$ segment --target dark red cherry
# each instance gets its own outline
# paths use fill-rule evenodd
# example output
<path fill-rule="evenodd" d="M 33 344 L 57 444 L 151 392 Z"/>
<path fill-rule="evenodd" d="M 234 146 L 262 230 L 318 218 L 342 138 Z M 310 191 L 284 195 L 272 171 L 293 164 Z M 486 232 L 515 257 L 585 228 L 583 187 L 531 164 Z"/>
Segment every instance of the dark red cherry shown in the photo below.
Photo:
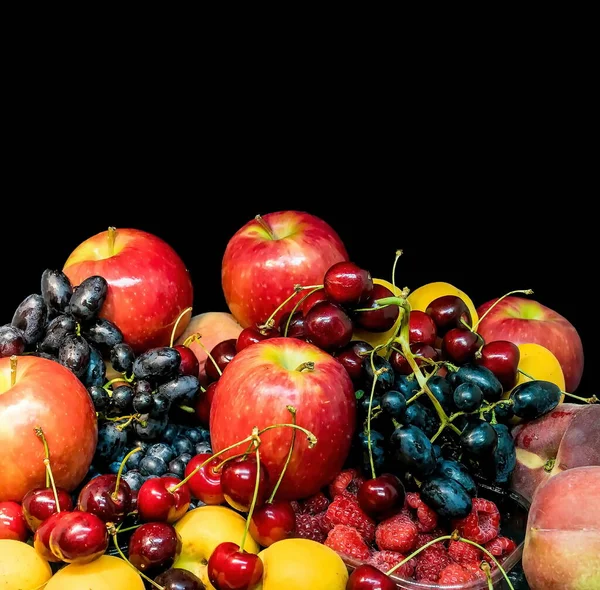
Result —
<path fill-rule="evenodd" d="M 272 503 L 266 503 L 254 511 L 249 528 L 249 532 L 257 543 L 263 547 L 267 547 L 278 541 L 288 538 L 292 535 L 296 527 L 296 518 L 295 513 L 290 502 L 284 501 L 276 501 Z"/>
<path fill-rule="evenodd" d="M 132 564 L 139 570 L 145 573 L 157 573 L 172 566 L 180 554 L 182 547 L 182 538 L 172 525 L 164 522 L 145 523 L 135 530 L 130 539 L 128 550 L 128 557 Z"/>
<path fill-rule="evenodd" d="M 56 500 L 52 488 L 36 488 L 26 493 L 22 501 L 23 514 L 30 529 L 35 532 L 42 522 L 56 512 Z M 57 488 L 57 494 L 61 511 L 68 511 L 72 510 L 73 506 L 71 495 L 65 490 L 61 488 Z"/>
<path fill-rule="evenodd" d="M 22 506 L 18 503 L 13 501 L 4 501 L 0 503 L 0 539 L 10 539 L 25 542 L 29 536 L 29 532 L 26 521 L 24 517 Z"/>
<path fill-rule="evenodd" d="M 312 307 L 318 303 L 322 301 L 327 301 L 327 297 L 324 289 L 320 288 L 315 290 L 308 295 L 306 297 L 300 305 L 301 311 L 305 316 Z"/>
<path fill-rule="evenodd" d="M 341 348 L 348 344 L 352 338 L 353 330 L 353 326 L 352 321 L 343 309 L 337 305 L 328 301 L 323 301 L 312 307 L 307 314 L 305 320 L 305 333 L 308 340 L 326 352 L 332 352 Z"/>
<path fill-rule="evenodd" d="M 354 307 L 359 305 L 368 301 L 373 290 L 373 282 L 370 273 L 352 262 L 348 261 L 342 261 L 333 265 L 326 271 L 323 281 L 325 294 L 329 300 L 340 305 Z"/>
<path fill-rule="evenodd" d="M 219 590 L 253 590 L 263 576 L 263 565 L 261 559 L 255 554 L 240 551 L 240 547 L 236 543 L 226 542 L 216 546 L 208 561 L 207 572 L 210 582 Z"/>
<path fill-rule="evenodd" d="M 93 513 L 79 511 L 62 512 L 58 515 L 49 536 L 49 546 L 52 553 L 62 561 L 69 563 L 85 564 L 90 562 L 104 554 L 108 547 L 108 532 L 105 523 Z"/>
<path fill-rule="evenodd" d="M 279 331 L 275 328 L 261 328 L 250 326 L 242 330 L 238 336 L 236 343 L 236 351 L 239 352 L 250 345 L 270 338 L 280 336 Z"/>
<path fill-rule="evenodd" d="M 346 590 L 397 590 L 397 585 L 393 580 L 382 571 L 368 564 L 362 564 L 355 569 L 351 574 L 347 582 Z"/>
<path fill-rule="evenodd" d="M 476 363 L 486 367 L 491 370 L 500 382 L 505 392 L 511 390 L 516 384 L 518 376 L 518 367 L 520 360 L 520 350 L 517 345 L 509 341 L 499 340 L 485 344 L 481 350 L 481 357 L 476 359 Z"/>
<path fill-rule="evenodd" d="M 403 505 L 405 496 L 405 489 L 400 479 L 393 474 L 385 473 L 373 479 L 365 480 L 360 487 L 358 491 L 357 498 L 360 506 L 364 512 L 372 516 L 376 516 L 388 513 L 395 508 Z"/>
<path fill-rule="evenodd" d="M 205 590 L 205 586 L 201 579 L 191 572 L 187 570 L 179 568 L 170 568 L 156 577 L 154 581 L 165 590 Z"/>
<path fill-rule="evenodd" d="M 433 346 L 436 340 L 437 334 L 436 326 L 431 316 L 422 311 L 416 310 L 410 311 L 409 324 L 409 342 L 413 344 L 417 342 Z"/>
<path fill-rule="evenodd" d="M 202 453 L 194 456 L 187 464 L 185 470 L 185 478 L 189 477 L 194 472 L 195 472 L 186 483 L 193 497 L 209 505 L 216 505 L 223 504 L 225 501 L 221 484 L 221 472 L 214 469 L 219 465 L 221 461 L 218 457 L 201 467 L 200 466 L 213 456 L 208 453 Z"/>
<path fill-rule="evenodd" d="M 190 491 L 186 483 L 178 487 L 175 487 L 182 481 L 174 477 L 159 477 L 145 480 L 138 492 L 137 503 L 138 516 L 141 520 L 147 522 L 153 521 L 173 523 L 180 519 L 188 510 L 191 499 Z"/>
<path fill-rule="evenodd" d="M 300 310 L 293 313 L 290 320 L 291 311 L 283 315 L 279 323 L 279 329 L 281 336 L 285 336 L 300 339 L 305 339 L 305 319 L 303 314 Z M 289 325 L 287 324 L 289 319 Z"/>
<path fill-rule="evenodd" d="M 210 419 L 210 411 L 217 384 L 216 380 L 208 385 L 205 392 L 200 393 L 199 398 L 195 406 L 195 413 L 200 423 L 204 426 L 208 427 Z M 210 362 L 208 358 L 206 362 Z"/>
<path fill-rule="evenodd" d="M 420 343 L 415 343 L 410 345 L 411 353 L 421 358 L 415 358 L 416 364 L 421 367 L 421 366 L 426 367 L 427 363 L 424 359 L 428 359 L 434 362 L 438 360 L 438 353 L 436 349 L 429 345 Z M 413 372 L 409 364 L 404 355 L 396 350 L 393 350 L 390 356 L 390 362 L 395 372 L 400 375 L 408 375 Z"/>
<path fill-rule="evenodd" d="M 248 512 L 251 505 L 254 493 L 258 468 L 255 456 L 249 456 L 245 459 L 241 457 L 233 460 L 226 463 L 221 470 L 221 485 L 224 496 L 228 504 L 237 510 L 243 512 Z M 266 470 L 262 463 L 260 463 L 260 470 L 258 494 L 256 502 L 256 507 L 262 506 L 266 500 L 269 489 L 269 478 Z"/>
<path fill-rule="evenodd" d="M 199 373 L 199 363 L 197 358 L 192 349 L 187 346 L 181 345 L 177 345 L 173 347 L 180 353 L 181 359 L 179 370 L 179 374 L 184 375 L 188 375 L 198 377 Z"/>
<path fill-rule="evenodd" d="M 464 328 L 464 321 L 469 327 L 473 325 L 470 312 L 466 304 L 460 297 L 453 295 L 445 295 L 435 299 L 426 307 L 426 313 L 431 316 L 436 326 L 438 336 L 443 337 L 450 329 L 457 328 Z"/>
<path fill-rule="evenodd" d="M 365 341 L 359 340 L 353 340 L 344 347 L 336 352 L 334 356 L 346 369 L 353 382 L 358 383 L 362 377 L 362 366 L 364 358 L 373 350 L 373 346 Z"/>
<path fill-rule="evenodd" d="M 78 497 L 78 510 L 90 512 L 97 516 L 106 523 L 111 522 L 118 525 L 131 510 L 131 490 L 129 484 L 124 480 L 120 478 L 118 491 L 115 494 L 117 475 L 107 474 L 98 476 L 90 480 L 81 490 Z"/>
<path fill-rule="evenodd" d="M 210 356 L 206 359 L 205 366 L 205 371 L 209 381 L 216 381 L 220 376 L 219 372 L 216 367 L 215 362 L 221 372 L 225 369 L 226 365 L 232 360 L 237 352 L 236 347 L 237 339 L 234 338 L 225 340 L 215 345 L 210 352 Z"/>
<path fill-rule="evenodd" d="M 34 547 L 40 556 L 47 561 L 52 562 L 59 562 L 62 560 L 51 552 L 49 541 L 50 535 L 56 524 L 60 520 L 61 516 L 67 512 L 56 512 L 43 521 L 37 529 L 34 535 L 33 542 Z"/>
<path fill-rule="evenodd" d="M 481 348 L 484 342 L 480 335 L 466 328 L 453 328 L 444 335 L 442 342 L 442 354 L 444 358 L 459 365 L 466 363 L 473 360 L 477 351 Z"/>
<path fill-rule="evenodd" d="M 385 332 L 389 330 L 394 326 L 399 314 L 399 307 L 396 305 L 388 305 L 384 307 L 378 308 L 374 301 L 384 298 L 395 296 L 389 289 L 382 285 L 378 284 L 374 284 L 370 300 L 362 306 L 365 308 L 372 308 L 367 311 L 357 311 L 354 316 L 357 325 L 366 330 L 372 332 Z"/>

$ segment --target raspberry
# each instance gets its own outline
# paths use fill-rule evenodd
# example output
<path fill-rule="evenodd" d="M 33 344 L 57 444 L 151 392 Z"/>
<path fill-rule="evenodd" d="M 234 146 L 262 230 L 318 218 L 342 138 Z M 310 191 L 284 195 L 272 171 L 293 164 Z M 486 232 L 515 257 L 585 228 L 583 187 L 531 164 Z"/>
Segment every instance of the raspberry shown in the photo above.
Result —
<path fill-rule="evenodd" d="M 500 563 L 511 553 L 516 549 L 516 543 L 512 540 L 506 537 L 498 536 L 484 545 L 484 546 Z M 496 567 L 495 563 L 488 555 L 484 554 L 483 558 L 490 564 L 492 568 Z"/>
<path fill-rule="evenodd" d="M 487 543 L 493 539 L 498 535 L 500 523 L 500 514 L 496 505 L 491 501 L 480 498 L 473 498 L 471 513 L 464 518 L 453 521 L 453 528 L 458 530 L 460 535 L 465 538 L 481 544 Z"/>
<path fill-rule="evenodd" d="M 295 500 L 294 500 L 290 502 L 290 503 L 295 514 L 299 514 L 303 512 L 303 509 L 299 502 Z"/>
<path fill-rule="evenodd" d="M 400 553 L 408 553 L 413 550 L 417 542 L 418 530 L 416 524 L 404 514 L 400 513 L 385 520 L 378 525 L 375 533 L 375 537 L 377 546 L 380 550 L 385 550 L 396 551 Z"/>
<path fill-rule="evenodd" d="M 318 514 L 322 512 L 326 511 L 330 503 L 328 499 L 322 492 L 318 492 L 318 493 L 305 500 L 302 505 L 302 512 L 310 514 Z"/>
<path fill-rule="evenodd" d="M 358 490 L 364 481 L 364 478 L 360 475 L 356 469 L 350 468 L 340 472 L 329 486 L 329 494 L 332 499 L 339 495 L 343 495 L 356 498 L 357 496 Z"/>
<path fill-rule="evenodd" d="M 429 533 L 419 533 L 417 537 L 417 542 L 415 546 L 415 550 L 423 546 L 429 542 L 442 536 L 445 536 L 447 533 L 441 529 L 435 529 Z"/>
<path fill-rule="evenodd" d="M 339 553 L 362 561 L 369 559 L 370 555 L 370 551 L 360 534 L 354 527 L 341 524 L 337 524 L 328 534 L 324 544 Z"/>
<path fill-rule="evenodd" d="M 449 586 L 457 584 L 461 584 L 473 580 L 471 573 L 460 565 L 456 563 L 449 563 L 441 572 L 437 583 L 440 585 L 447 585 Z"/>
<path fill-rule="evenodd" d="M 405 559 L 405 556 L 400 553 L 393 551 L 384 550 L 382 551 L 375 551 L 366 562 L 384 572 L 386 572 L 397 564 Z M 400 578 L 411 578 L 414 572 L 416 561 L 415 557 L 396 570 L 393 575 L 394 575 Z"/>
<path fill-rule="evenodd" d="M 470 572 L 473 580 L 481 579 L 482 580 L 487 580 L 487 576 L 485 572 L 480 568 L 481 562 L 463 562 L 462 567 Z"/>
<path fill-rule="evenodd" d="M 331 526 L 342 524 L 355 528 L 366 542 L 372 542 L 375 536 L 375 524 L 373 520 L 362 511 L 356 499 L 342 494 L 335 496 L 334 501 L 330 504 L 325 513 L 325 521 Z"/>
<path fill-rule="evenodd" d="M 437 583 L 441 572 L 452 563 L 452 561 L 442 543 L 439 543 L 425 549 L 416 557 L 417 561 L 415 568 L 415 579 L 419 582 L 424 582 Z"/>
<path fill-rule="evenodd" d="M 482 552 L 477 547 L 461 541 L 454 541 L 450 540 L 448 548 L 448 552 L 451 558 L 459 564 L 470 563 L 474 563 L 478 565 L 481 561 L 482 557 Z"/>
<path fill-rule="evenodd" d="M 418 492 L 408 492 L 405 497 L 406 503 L 409 507 L 416 511 L 417 521 L 417 525 L 419 532 L 428 532 L 434 529 L 437 525 L 438 521 L 438 517 L 437 513 L 422 501 Z"/>
<path fill-rule="evenodd" d="M 325 541 L 329 528 L 324 521 L 324 515 L 296 514 L 296 537 L 308 539 L 322 543 Z"/>

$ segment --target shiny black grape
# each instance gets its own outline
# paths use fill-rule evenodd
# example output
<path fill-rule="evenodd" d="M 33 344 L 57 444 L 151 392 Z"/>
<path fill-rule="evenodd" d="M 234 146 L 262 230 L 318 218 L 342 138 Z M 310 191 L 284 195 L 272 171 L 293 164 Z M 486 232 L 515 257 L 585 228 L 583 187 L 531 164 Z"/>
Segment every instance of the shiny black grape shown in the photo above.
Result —
<path fill-rule="evenodd" d="M 150 415 L 153 418 L 162 419 L 167 416 L 171 406 L 171 402 L 168 397 L 163 394 L 156 393 L 153 397 L 153 406 Z"/>
<path fill-rule="evenodd" d="M 146 455 L 141 461 L 139 467 L 141 474 L 145 476 L 152 475 L 161 476 L 166 473 L 168 468 L 167 465 L 163 459 L 157 456 L 152 456 Z"/>
<path fill-rule="evenodd" d="M 145 414 L 149 413 L 152 409 L 154 404 L 153 395 L 147 392 L 141 392 L 139 393 L 135 393 L 133 399 L 133 408 L 136 413 Z"/>
<path fill-rule="evenodd" d="M 62 272 L 58 270 L 53 270 L 47 269 L 42 273 L 41 282 L 41 295 L 49 311 L 54 314 L 63 313 L 66 311 L 73 292 L 72 286 L 67 276 Z"/>
<path fill-rule="evenodd" d="M 467 364 L 462 366 L 453 374 L 452 381 L 454 388 L 463 383 L 473 383 L 479 386 L 483 393 L 484 399 L 489 402 L 498 401 L 501 397 L 503 389 L 501 384 L 491 370 L 484 366 L 480 365 L 475 365 Z"/>
<path fill-rule="evenodd" d="M 98 428 L 98 440 L 95 457 L 108 465 L 117 458 L 119 454 L 125 450 L 127 441 L 127 433 L 118 429 L 114 423 L 110 422 L 102 422 Z"/>
<path fill-rule="evenodd" d="M 428 378 L 427 383 L 430 390 L 438 401 L 446 413 L 451 413 L 454 408 L 452 387 L 444 377 L 437 375 L 433 375 Z M 426 393 L 420 399 L 421 403 L 433 409 L 433 405 Z"/>
<path fill-rule="evenodd" d="M 174 473 L 180 478 L 184 478 L 186 464 L 178 457 L 169 462 L 168 467 L 169 470 Z"/>
<path fill-rule="evenodd" d="M 392 388 L 394 384 L 395 375 L 392 367 L 389 361 L 379 355 L 374 355 L 373 360 L 370 355 L 364 358 L 362 363 L 365 394 L 368 397 L 372 388 L 374 376 L 376 379 L 375 391 L 380 394 Z M 373 365 L 377 373 L 376 378 L 373 370 Z"/>
<path fill-rule="evenodd" d="M 168 445 L 164 443 L 157 443 L 150 446 L 146 454 L 148 456 L 153 456 L 160 457 L 164 462 L 168 464 L 176 455 L 173 449 Z"/>
<path fill-rule="evenodd" d="M 170 423 L 167 427 L 163 433 L 162 437 L 164 441 L 168 443 L 172 443 L 175 439 L 179 433 L 181 429 L 177 424 Z"/>
<path fill-rule="evenodd" d="M 406 400 L 402 393 L 396 390 L 390 390 L 383 395 L 380 401 L 380 407 L 389 416 L 397 420 L 401 420 L 405 414 L 406 408 Z"/>
<path fill-rule="evenodd" d="M 110 352 L 110 361 L 114 369 L 119 372 L 130 374 L 132 371 L 135 355 L 131 346 L 124 342 L 122 342 L 113 346 Z"/>
<path fill-rule="evenodd" d="M 450 519 L 456 519 L 463 518 L 471 512 L 472 508 L 472 504 L 471 497 L 462 485 L 454 480 L 439 476 L 435 476 L 423 483 L 420 489 L 421 498 L 425 504 L 437 512 L 440 516 Z"/>
<path fill-rule="evenodd" d="M 493 455 L 494 472 L 492 477 L 494 482 L 500 484 L 507 484 L 512 473 L 516 465 L 516 452 L 514 440 L 508 427 L 503 424 L 494 424 L 492 426 L 497 433 L 498 437 L 497 445 Z"/>
<path fill-rule="evenodd" d="M 189 375 L 180 375 L 175 378 L 159 386 L 156 393 L 165 395 L 172 403 L 185 404 L 193 404 L 195 396 L 199 389 L 199 380 L 197 377 Z"/>
<path fill-rule="evenodd" d="M 32 294 L 25 298 L 19 305 L 14 313 L 11 323 L 12 326 L 22 331 L 26 346 L 30 346 L 38 342 L 43 336 L 47 318 L 47 309 L 43 299 L 39 294 Z"/>
<path fill-rule="evenodd" d="M 418 427 L 411 425 L 406 425 L 396 429 L 391 436 L 390 441 L 394 455 L 400 466 L 407 470 L 416 476 L 428 475 L 434 471 L 436 464 L 435 454 L 431 443 L 425 433 Z"/>
<path fill-rule="evenodd" d="M 123 480 L 128 483 L 132 491 L 139 491 L 145 480 L 144 476 L 141 473 L 138 469 L 131 469 L 122 475 Z"/>
<path fill-rule="evenodd" d="M 152 348 L 138 356 L 134 362 L 133 367 L 133 372 L 136 378 L 151 381 L 164 381 L 177 376 L 181 360 L 181 355 L 176 349 L 169 347 Z"/>
<path fill-rule="evenodd" d="M 104 413 L 109 407 L 110 402 L 110 398 L 107 391 L 101 386 L 96 385 L 88 387 L 88 391 L 96 412 L 100 413 Z"/>
<path fill-rule="evenodd" d="M 439 419 L 435 411 L 429 407 L 425 406 L 418 401 L 415 401 L 407 407 L 403 421 L 404 424 L 410 424 L 419 428 L 429 437 L 432 437 L 438 429 L 440 424 Z"/>
<path fill-rule="evenodd" d="M 144 424 L 134 420 L 134 432 L 143 440 L 153 440 L 159 438 L 166 427 L 168 423 L 168 415 L 165 415 L 160 418 L 153 418 L 149 417 Z"/>
<path fill-rule="evenodd" d="M 373 456 L 373 460 L 376 471 L 383 468 L 385 460 L 385 438 L 379 431 L 371 430 L 370 434 L 371 448 L 371 452 Z M 362 468 L 365 473 L 370 473 L 371 469 L 370 465 L 369 444 L 369 438 L 366 432 L 360 432 L 358 435 L 359 444 L 362 451 Z"/>
<path fill-rule="evenodd" d="M 113 389 L 111 400 L 113 411 L 120 415 L 128 414 L 133 408 L 132 404 L 133 402 L 133 390 L 131 386 L 127 385 L 119 385 Z"/>
<path fill-rule="evenodd" d="M 74 318 L 66 315 L 58 315 L 47 324 L 46 332 L 38 346 L 39 350 L 54 355 L 58 354 L 61 343 L 67 334 L 75 334 L 77 326 L 77 323 Z"/>
<path fill-rule="evenodd" d="M 498 440 L 498 435 L 495 429 L 488 423 L 479 419 L 471 419 L 460 435 L 460 445 L 462 450 L 471 457 L 478 458 L 488 457 L 493 453 L 496 448 Z"/>
<path fill-rule="evenodd" d="M 180 455 L 184 453 L 190 453 L 190 454 L 194 452 L 194 446 L 192 442 L 186 437 L 182 435 L 178 435 L 173 442 L 171 446 L 177 455 Z"/>
<path fill-rule="evenodd" d="M 414 396 L 419 390 L 420 392 L 420 387 L 416 378 L 412 375 L 396 375 L 395 377 L 394 388 L 404 395 L 405 399 L 408 400 Z"/>
<path fill-rule="evenodd" d="M 69 302 L 69 312 L 78 322 L 88 322 L 94 319 L 100 313 L 106 297 L 108 289 L 108 285 L 105 279 L 100 276 L 92 276 L 85 279 L 74 291 Z"/>
<path fill-rule="evenodd" d="M 453 396 L 454 404 L 459 411 L 470 412 L 477 410 L 481 405 L 484 398 L 482 390 L 477 384 L 470 382 L 459 384 L 454 391 Z"/>
<path fill-rule="evenodd" d="M 533 420 L 551 411 L 559 404 L 562 393 L 559 387 L 554 383 L 548 381 L 536 380 L 522 383 L 513 389 L 510 395 L 510 399 L 513 400 L 513 411 L 516 416 L 529 420 Z"/>
<path fill-rule="evenodd" d="M 436 466 L 434 474 L 442 477 L 456 481 L 463 486 L 469 495 L 474 496 L 477 494 L 477 488 L 475 482 L 468 469 L 464 464 L 455 460 L 447 459 L 439 459 Z"/>
<path fill-rule="evenodd" d="M 117 345 L 123 343 L 123 334 L 117 326 L 109 320 L 102 318 L 98 318 L 92 323 L 86 326 L 84 334 L 88 341 L 96 345 L 103 355 L 109 356 L 112 349 Z"/>
<path fill-rule="evenodd" d="M 505 424 L 510 422 L 510 420 L 514 417 L 514 413 L 512 405 L 509 400 L 505 403 L 499 403 L 494 406 L 493 410 L 488 410 L 482 413 L 482 418 L 489 422 L 492 422 L 494 417 L 497 422 Z"/>
<path fill-rule="evenodd" d="M 102 386 L 106 380 L 106 367 L 101 355 L 94 346 L 90 346 L 90 358 L 86 372 L 83 378 L 83 382 L 86 387 L 90 387 L 95 385 Z"/>
<path fill-rule="evenodd" d="M 62 341 L 58 353 L 58 358 L 60 363 L 71 370 L 77 377 L 81 378 L 85 375 L 90 358 L 90 347 L 88 343 L 83 337 L 72 334 L 67 334 Z"/>
<path fill-rule="evenodd" d="M 20 355 L 24 352 L 26 345 L 25 335 L 23 331 L 11 325 L 5 325 L 0 328 L 0 357 L 9 357 L 13 355 Z"/>

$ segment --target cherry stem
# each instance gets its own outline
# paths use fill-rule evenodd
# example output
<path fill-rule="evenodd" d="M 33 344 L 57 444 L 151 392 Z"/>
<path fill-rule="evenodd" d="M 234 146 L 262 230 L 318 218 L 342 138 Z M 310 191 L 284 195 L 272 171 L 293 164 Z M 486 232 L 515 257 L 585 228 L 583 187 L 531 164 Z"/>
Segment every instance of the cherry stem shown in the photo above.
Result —
<path fill-rule="evenodd" d="M 370 394 L 367 418 L 367 438 L 369 457 L 371 471 L 373 480 L 376 478 L 372 449 L 371 436 L 371 419 L 373 399 L 377 381 L 380 372 L 375 368 L 374 359 L 375 350 L 371 351 L 370 360 L 371 366 L 373 373 L 373 381 Z"/>
<path fill-rule="evenodd" d="M 278 312 L 282 310 L 297 294 L 304 290 L 316 290 L 323 287 L 323 285 L 316 285 L 304 286 L 296 284 L 291 295 L 286 298 L 272 313 L 263 325 L 259 326 L 259 330 L 268 329 L 274 327 L 274 319 Z"/>
<path fill-rule="evenodd" d="M 287 457 L 282 470 L 280 474 L 277 482 L 270 497 L 267 501 L 270 505 L 274 500 L 277 491 L 282 481 L 288 466 L 291 460 L 293 452 L 296 434 L 296 430 L 297 429 L 293 428 L 290 446 Z M 292 416 L 292 423 L 296 426 L 296 411 L 295 407 L 289 405 L 286 407 Z"/>
<path fill-rule="evenodd" d="M 116 227 L 112 226 L 111 225 L 108 229 L 108 234 L 107 238 L 108 242 L 108 247 L 109 257 L 112 257 L 114 254 L 114 248 L 117 232 Z"/>
<path fill-rule="evenodd" d="M 115 485 L 115 489 L 111 496 L 111 497 L 115 502 L 118 498 L 118 492 L 123 470 L 124 470 L 125 465 L 129 458 L 136 453 L 142 450 L 141 447 L 136 447 L 127 454 L 123 459 L 118 470 Z"/>
<path fill-rule="evenodd" d="M 261 435 L 265 432 L 272 429 L 282 427 L 287 427 L 299 430 L 303 432 L 307 436 L 308 442 L 308 447 L 313 448 L 317 443 L 317 437 L 313 433 L 302 427 L 294 423 L 284 423 L 282 424 L 277 424 L 266 427 L 258 432 L 258 435 Z"/>
<path fill-rule="evenodd" d="M 576 399 L 589 404 L 597 403 L 599 400 L 597 396 L 593 395 L 588 398 L 584 398 L 568 392 L 561 390 L 561 393 L 572 398 Z M 518 372 L 533 381 L 537 380 L 536 378 L 522 370 L 518 368 Z"/>
<path fill-rule="evenodd" d="M 454 535 L 445 535 L 437 538 L 425 544 L 387 571 L 385 575 L 389 576 L 392 574 L 403 565 L 415 557 L 424 550 L 429 547 L 439 542 L 449 540 L 457 540 Z"/>
<path fill-rule="evenodd" d="M 165 588 L 161 586 L 142 572 L 135 567 L 124 554 L 119 546 L 117 536 L 117 530 L 113 528 L 110 534 L 111 534 L 113 539 L 113 543 L 117 552 L 122 559 L 132 568 L 145 580 L 153 586 L 159 590 L 165 590 Z"/>
<path fill-rule="evenodd" d="M 16 355 L 12 355 L 10 358 L 10 379 L 11 387 L 15 385 L 16 381 L 16 377 L 18 361 L 18 357 Z"/>
<path fill-rule="evenodd" d="M 308 361 L 301 363 L 296 369 L 296 371 L 300 372 L 307 371 L 314 371 L 315 365 L 316 364 L 312 361 Z"/>
<path fill-rule="evenodd" d="M 189 312 L 191 312 L 193 308 L 191 307 L 187 307 L 181 312 L 176 321 L 173 328 L 171 335 L 169 347 L 173 347 L 174 342 L 177 329 L 178 326 L 183 317 Z"/>
<path fill-rule="evenodd" d="M 184 346 L 189 347 L 190 344 L 195 341 L 202 337 L 199 333 L 194 333 L 189 336 L 184 340 L 183 345 Z"/>
<path fill-rule="evenodd" d="M 397 251 L 396 249 L 395 257 L 392 269 L 392 284 L 394 288 L 394 292 L 396 288 L 395 281 L 396 267 L 399 259 L 402 255 L 403 254 L 403 250 L 399 249 Z"/>
<path fill-rule="evenodd" d="M 255 445 L 255 449 L 257 472 L 252 502 L 247 517 L 240 547 L 241 552 L 245 551 L 244 547 L 249 530 L 250 523 L 256 506 L 258 495 L 260 480 L 260 454 L 259 450 L 260 442 L 258 435 L 253 435 L 253 441 Z"/>
<path fill-rule="evenodd" d="M 463 542 L 473 546 L 479 549 L 491 559 L 499 569 L 501 571 L 510 590 L 515 590 L 505 570 L 497 560 L 494 555 L 485 548 L 475 542 L 461 537 L 459 540 Z"/>
<path fill-rule="evenodd" d="M 470 329 L 474 332 L 478 329 L 477 328 L 482 321 L 494 307 L 504 299 L 509 296 L 517 294 L 533 295 L 533 289 L 527 289 L 525 290 L 518 290 L 512 291 L 504 295 L 495 301 L 482 316 L 478 320 Z"/>
<path fill-rule="evenodd" d="M 287 320 L 283 335 L 285 337 L 287 337 L 288 332 L 291 321 L 294 314 L 297 310 L 300 305 L 311 295 L 315 292 L 322 288 L 322 286 L 317 286 L 309 292 L 304 295 L 303 297 L 298 300 L 292 309 Z"/>
<path fill-rule="evenodd" d="M 201 341 L 201 335 L 197 334 L 193 341 L 195 341 L 200 345 L 204 352 L 206 352 L 207 356 L 211 361 L 215 367 L 220 377 L 222 374 L 222 372 L 215 359 L 214 358 L 203 344 Z"/>
<path fill-rule="evenodd" d="M 486 575 L 486 578 L 488 586 L 488 590 L 493 590 L 493 582 L 491 573 L 491 569 L 489 565 L 486 561 L 483 561 L 480 565 L 480 569 L 482 569 Z"/>
<path fill-rule="evenodd" d="M 43 443 L 45 456 L 43 462 L 45 466 L 46 472 L 46 487 L 49 487 L 50 483 L 55 498 L 56 506 L 56 511 L 59 512 L 61 511 L 57 490 L 53 476 L 50 464 L 50 460 L 49 447 L 45 436 L 41 427 L 35 427 L 34 431 L 36 435 Z"/>
<path fill-rule="evenodd" d="M 272 241 L 277 239 L 270 225 L 264 219 L 260 214 L 259 214 L 255 216 L 255 219 L 267 233 L 269 237 Z"/>
<path fill-rule="evenodd" d="M 253 442 L 251 440 L 249 447 L 245 452 L 237 454 L 232 455 L 224 459 L 212 470 L 216 473 L 220 473 L 225 464 L 240 458 L 246 458 L 252 450 L 254 446 Z"/>

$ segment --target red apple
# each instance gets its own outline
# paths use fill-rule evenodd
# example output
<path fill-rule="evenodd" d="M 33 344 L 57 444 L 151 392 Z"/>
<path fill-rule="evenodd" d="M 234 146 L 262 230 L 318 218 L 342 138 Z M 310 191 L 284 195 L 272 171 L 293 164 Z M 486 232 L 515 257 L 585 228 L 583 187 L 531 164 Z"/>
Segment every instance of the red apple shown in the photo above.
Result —
<path fill-rule="evenodd" d="M 139 353 L 149 348 L 168 345 L 174 325 L 182 311 L 191 306 L 193 301 L 193 288 L 187 268 L 176 252 L 159 237 L 136 229 L 116 229 L 112 243 L 111 230 L 100 233 L 82 242 L 68 257 L 63 270 L 75 287 L 89 276 L 100 275 L 108 281 L 108 292 L 100 315 L 116 324 L 122 332 L 126 341 Z M 176 337 L 184 331 L 191 317 L 191 311 L 179 321 Z"/>
<path fill-rule="evenodd" d="M 566 391 L 574 392 L 581 381 L 584 364 L 584 356 L 581 338 L 576 329 L 565 317 L 536 301 L 520 297 L 510 296 L 499 302 L 479 324 L 477 330 L 486 342 L 501 340 L 507 340 L 515 344 L 528 343 L 536 343 L 550 350 L 559 361 L 565 378 Z M 476 309 L 480 319 L 496 300 L 491 300 Z"/>
<path fill-rule="evenodd" d="M 217 452 L 247 437 L 255 426 L 261 429 L 274 424 L 291 423 L 291 416 L 286 406 L 290 405 L 296 408 L 297 424 L 307 429 L 317 437 L 317 445 L 309 449 L 306 434 L 296 431 L 293 455 L 277 494 L 278 499 L 298 499 L 313 495 L 330 482 L 341 469 L 347 457 L 355 427 L 356 404 L 352 382 L 345 368 L 336 359 L 310 343 L 296 339 L 279 337 L 259 342 L 242 350 L 227 366 L 217 383 L 211 410 L 210 423 L 213 451 Z M 289 427 L 270 429 L 261 436 L 260 456 L 268 471 L 270 482 L 278 480 L 290 448 L 292 431 Z M 232 450 L 229 454 L 244 452 L 247 444 Z M 314 363 L 313 369 L 305 363 Z"/>
<path fill-rule="evenodd" d="M 94 408 L 86 388 L 71 371 L 54 361 L 32 356 L 17 357 L 17 366 L 14 385 L 11 385 L 10 358 L 0 359 L 0 481 L 0 501 L 20 501 L 30 489 L 45 486 L 44 446 L 34 432 L 34 428 L 41 427 L 49 445 L 51 466 L 57 486 L 72 492 L 87 474 L 97 443 L 97 422 Z"/>
<path fill-rule="evenodd" d="M 222 262 L 222 285 L 226 302 L 232 314 L 243 327 L 264 323 L 275 309 L 292 294 L 296 285 L 310 286 L 322 284 L 325 272 L 335 263 L 349 259 L 346 248 L 335 230 L 323 220 L 308 213 L 296 211 L 283 211 L 268 214 L 248 222 L 231 237 L 227 245 Z M 275 316 L 275 326 L 284 313 L 291 311 L 297 301 L 308 292 L 299 294 Z"/>

